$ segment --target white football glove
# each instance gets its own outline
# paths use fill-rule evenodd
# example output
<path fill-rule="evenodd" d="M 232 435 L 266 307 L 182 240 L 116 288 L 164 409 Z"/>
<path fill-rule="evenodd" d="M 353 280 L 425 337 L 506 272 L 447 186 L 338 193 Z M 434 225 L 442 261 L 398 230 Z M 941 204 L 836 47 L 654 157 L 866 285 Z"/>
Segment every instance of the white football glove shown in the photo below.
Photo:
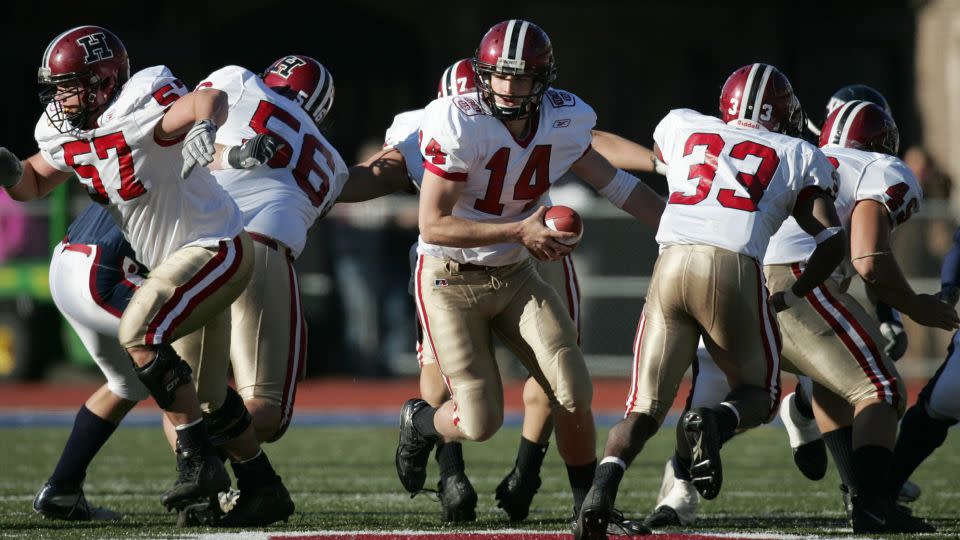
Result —
<path fill-rule="evenodd" d="M 214 145 L 217 126 L 211 119 L 197 121 L 186 135 L 182 148 L 183 164 L 180 176 L 185 179 L 190 173 L 195 165 L 206 166 L 213 161 L 215 153 Z"/>
<path fill-rule="evenodd" d="M 901 322 L 893 320 L 880 323 L 880 329 L 881 333 L 888 341 L 884 349 L 893 362 L 898 360 L 905 354 L 908 344 L 908 337 Z"/>
<path fill-rule="evenodd" d="M 21 160 L 13 153 L 4 147 L 0 146 L 0 185 L 7 188 L 12 187 L 19 183 L 23 173 L 23 166 Z"/>
<path fill-rule="evenodd" d="M 666 177 L 668 173 L 668 167 L 665 163 L 655 156 L 652 156 L 651 159 L 653 163 L 655 172 Z"/>

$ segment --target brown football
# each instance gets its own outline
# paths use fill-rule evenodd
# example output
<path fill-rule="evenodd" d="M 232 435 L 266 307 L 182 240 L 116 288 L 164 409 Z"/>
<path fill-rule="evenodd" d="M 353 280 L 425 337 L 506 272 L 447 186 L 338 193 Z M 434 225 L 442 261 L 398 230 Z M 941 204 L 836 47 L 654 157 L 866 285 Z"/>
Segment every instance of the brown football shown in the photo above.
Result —
<path fill-rule="evenodd" d="M 581 240 L 583 232 L 583 225 L 580 215 L 574 210 L 566 206 L 558 205 L 548 208 L 544 216 L 544 224 L 549 228 L 557 231 L 577 233 L 577 237 L 566 240 L 557 240 L 567 245 L 576 245 Z"/>

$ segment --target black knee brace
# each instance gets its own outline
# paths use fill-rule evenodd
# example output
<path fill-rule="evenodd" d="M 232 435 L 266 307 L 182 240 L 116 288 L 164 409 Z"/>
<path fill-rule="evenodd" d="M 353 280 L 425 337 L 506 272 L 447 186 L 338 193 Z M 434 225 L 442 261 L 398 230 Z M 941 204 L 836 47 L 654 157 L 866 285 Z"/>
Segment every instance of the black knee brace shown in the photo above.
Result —
<path fill-rule="evenodd" d="M 233 388 L 228 387 L 226 397 L 221 407 L 214 411 L 204 414 L 207 421 L 208 431 L 213 445 L 219 447 L 240 436 L 252 423 L 252 418 L 245 406 L 243 399 Z"/>
<path fill-rule="evenodd" d="M 136 372 L 139 379 L 149 391 L 151 395 L 155 400 L 160 408 L 166 410 L 173 402 L 176 389 L 182 385 L 191 383 L 191 377 L 192 371 L 189 365 L 181 359 L 171 346 L 165 344 L 157 347 L 155 358 L 148 364 L 144 366 L 134 366 Z"/>

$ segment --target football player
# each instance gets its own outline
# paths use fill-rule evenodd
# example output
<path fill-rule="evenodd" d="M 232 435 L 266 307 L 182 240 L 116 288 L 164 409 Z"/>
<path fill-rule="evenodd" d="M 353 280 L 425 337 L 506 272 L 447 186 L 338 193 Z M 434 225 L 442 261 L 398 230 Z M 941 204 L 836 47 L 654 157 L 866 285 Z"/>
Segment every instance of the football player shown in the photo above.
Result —
<path fill-rule="evenodd" d="M 331 208 L 348 176 L 347 166 L 339 154 L 320 132 L 320 125 L 334 103 L 334 84 L 330 72 L 316 60 L 304 55 L 285 55 L 259 74 L 238 66 L 225 66 L 206 77 L 197 87 L 225 91 L 230 108 L 227 120 L 216 133 L 216 142 L 223 150 L 211 165 L 216 180 L 239 206 L 245 230 L 253 240 L 253 268 L 250 282 L 230 308 L 231 331 L 230 356 L 237 392 L 230 392 L 235 406 L 248 410 L 259 442 L 275 442 L 283 436 L 291 421 L 297 384 L 304 372 L 307 336 L 300 291 L 294 262 L 304 248 L 308 229 Z M 225 526 L 255 525 L 244 505 L 265 504 L 258 499 L 269 501 L 269 513 L 282 520 L 293 512 L 293 504 L 279 479 L 268 483 L 238 474 L 239 499 L 236 506 L 221 516 L 218 505 L 184 519 Z M 247 168 L 236 145 L 263 136 L 265 145 L 275 145 L 263 167 Z M 253 497 L 249 494 L 272 493 L 270 497 Z M 235 471 L 244 464 L 233 463 Z"/>
<path fill-rule="evenodd" d="M 845 239 L 831 200 L 836 187 L 834 167 L 815 146 L 793 137 L 801 131 L 802 113 L 787 77 L 768 64 L 751 64 L 738 69 L 726 80 L 720 98 L 722 120 L 685 109 L 671 111 L 654 130 L 655 150 L 669 168 L 667 179 L 671 193 L 656 237 L 661 247 L 635 341 L 634 374 L 624 419 L 611 430 L 596 477 L 579 515 L 575 531 L 576 538 L 606 538 L 606 528 L 623 473 L 662 422 L 702 336 L 709 352 L 730 380 L 731 393 L 717 406 L 693 408 L 684 414 L 677 428 L 678 452 L 699 494 L 708 499 L 715 498 L 721 487 L 720 441 L 734 431 L 758 425 L 771 419 L 779 402 L 780 337 L 770 303 L 778 310 L 787 310 L 824 280 L 842 260 Z M 776 283 L 770 302 L 759 262 L 775 230 L 791 215 L 815 246 L 807 266 L 795 276 L 792 284 Z"/>
<path fill-rule="evenodd" d="M 423 117 L 423 109 L 398 114 L 386 132 L 384 150 L 366 161 L 351 168 L 351 177 L 340 198 L 340 202 L 368 200 L 393 191 L 420 190 L 425 169 L 419 147 L 419 132 Z M 506 511 L 512 521 L 521 521 L 527 517 L 532 499 L 541 483 L 539 473 L 552 430 L 550 401 L 535 379 L 529 377 L 523 389 L 524 413 L 520 445 L 514 467 L 496 488 L 497 505 Z M 441 472 L 438 488 L 444 521 L 469 521 L 475 519 L 476 494 L 465 473 L 461 443 L 457 441 L 441 442 L 437 444 L 436 456 Z M 654 172 L 654 154 L 650 150 L 611 133 L 593 130 L 593 148 L 619 168 Z M 573 258 L 568 255 L 557 261 L 535 261 L 537 271 L 547 284 L 554 287 L 580 331 L 580 293 Z M 438 407 L 450 397 L 430 347 L 424 347 L 422 326 L 418 318 L 416 350 L 420 374 L 421 395 L 431 406 Z M 461 59 L 445 69 L 438 85 L 438 98 L 459 95 L 476 94 L 475 73 L 470 59 Z M 416 267 L 417 256 L 415 243 L 411 250 L 411 271 Z M 549 195 L 545 193 L 541 201 L 546 206 L 550 205 Z M 629 528 L 631 522 L 625 521 L 619 525 Z"/>
<path fill-rule="evenodd" d="M 417 493 L 425 482 L 425 465 L 437 441 L 486 440 L 500 428 L 503 416 L 502 387 L 490 345 L 491 331 L 498 331 L 550 398 L 559 451 L 566 464 L 577 510 L 594 475 L 595 457 L 590 380 L 577 341 L 577 329 L 558 294 L 537 275 L 528 253 L 542 260 L 558 260 L 569 254 L 573 247 L 560 242 L 576 235 L 553 232 L 542 224 L 544 209 L 537 204 L 552 183 L 569 169 L 633 216 L 654 226 L 658 221 L 663 201 L 631 175 L 615 168 L 590 147 L 595 114 L 574 94 L 550 88 L 557 72 L 548 36 L 532 22 L 514 19 L 494 25 L 483 38 L 472 63 L 479 89 L 476 97 L 452 96 L 434 101 L 425 110 L 419 144 L 425 168 L 420 198 L 420 236 L 415 282 L 416 301 L 426 346 L 430 348 L 452 397 L 437 408 L 420 399 L 411 399 L 402 407 L 400 443 L 396 455 L 397 472 L 406 490 Z"/>
<path fill-rule="evenodd" d="M 224 450 L 231 460 L 246 462 L 248 474 L 264 479 L 277 476 L 261 451 L 245 413 L 223 407 L 227 393 L 227 308 L 249 281 L 252 266 L 251 241 L 242 228 L 241 213 L 204 166 L 213 160 L 216 129 L 227 118 L 226 94 L 210 88 L 191 92 L 164 66 L 151 67 L 130 75 L 129 59 L 123 43 L 107 29 L 85 25 L 61 33 L 46 47 L 39 73 L 41 103 L 46 107 L 34 133 L 41 151 L 22 162 L 6 149 L 0 149 L 0 182 L 15 200 L 29 200 L 44 196 L 75 173 L 95 201 L 107 205 L 140 261 L 153 270 L 134 294 L 119 320 L 118 340 L 130 356 L 136 374 L 177 430 L 179 478 L 162 496 L 161 501 L 166 507 L 181 509 L 197 501 L 210 501 L 231 483 L 210 437 L 232 435 Z M 203 350 L 188 345 L 205 340 Z"/>

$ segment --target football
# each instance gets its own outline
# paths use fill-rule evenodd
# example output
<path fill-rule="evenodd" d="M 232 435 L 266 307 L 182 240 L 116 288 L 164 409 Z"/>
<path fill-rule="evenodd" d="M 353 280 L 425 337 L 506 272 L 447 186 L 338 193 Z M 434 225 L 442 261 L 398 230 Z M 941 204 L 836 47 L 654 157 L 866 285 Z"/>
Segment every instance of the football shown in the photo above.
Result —
<path fill-rule="evenodd" d="M 575 245 L 579 243 L 583 234 L 583 225 L 580 215 L 574 210 L 566 206 L 559 205 L 548 208 L 544 216 L 544 224 L 549 228 L 556 231 L 577 233 L 577 237 L 558 241 L 567 245 Z"/>

